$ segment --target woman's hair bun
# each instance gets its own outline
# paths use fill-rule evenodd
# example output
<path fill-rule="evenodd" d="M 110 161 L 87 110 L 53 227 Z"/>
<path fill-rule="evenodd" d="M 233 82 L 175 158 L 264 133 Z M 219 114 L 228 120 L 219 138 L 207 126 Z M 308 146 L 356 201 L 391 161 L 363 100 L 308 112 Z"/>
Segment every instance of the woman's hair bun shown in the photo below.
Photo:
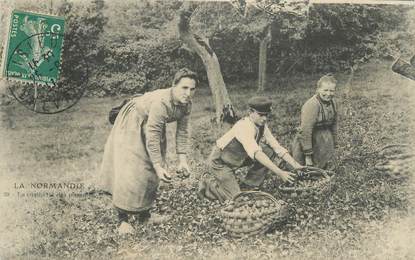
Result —
<path fill-rule="evenodd" d="M 176 73 L 173 80 L 173 85 L 175 85 L 183 78 L 190 78 L 196 81 L 196 85 L 197 84 L 199 83 L 198 78 L 198 74 L 193 71 L 189 69 L 184 67 L 184 68 L 179 69 Z"/>

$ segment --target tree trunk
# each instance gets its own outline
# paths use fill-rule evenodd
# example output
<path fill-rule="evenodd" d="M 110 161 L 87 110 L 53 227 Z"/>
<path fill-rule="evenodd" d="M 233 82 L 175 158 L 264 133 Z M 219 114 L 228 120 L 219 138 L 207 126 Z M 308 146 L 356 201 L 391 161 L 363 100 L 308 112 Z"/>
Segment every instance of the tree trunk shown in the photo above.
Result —
<path fill-rule="evenodd" d="M 346 92 L 346 98 L 349 99 L 351 98 L 352 88 L 352 82 L 354 77 L 355 71 L 357 67 L 357 64 L 350 67 L 350 73 L 345 84 Z"/>
<path fill-rule="evenodd" d="M 211 90 L 213 95 L 216 114 L 216 122 L 220 124 L 221 120 L 226 120 L 224 113 L 229 109 L 232 113 L 231 117 L 235 114 L 233 110 L 232 104 L 223 79 L 219 62 L 215 53 L 210 47 L 208 42 L 202 39 L 196 35 L 192 34 L 189 23 L 190 23 L 190 18 L 193 11 L 189 2 L 185 2 L 181 11 L 180 12 L 180 17 L 178 25 L 180 39 L 186 44 L 188 48 L 195 52 L 201 58 L 206 70 L 209 84 Z"/>
<path fill-rule="evenodd" d="M 266 84 L 267 63 L 267 56 L 268 46 L 271 41 L 271 27 L 269 24 L 266 29 L 267 30 L 266 34 L 263 38 L 260 43 L 259 54 L 259 61 L 258 82 L 258 87 L 257 92 L 263 92 L 265 88 Z"/>

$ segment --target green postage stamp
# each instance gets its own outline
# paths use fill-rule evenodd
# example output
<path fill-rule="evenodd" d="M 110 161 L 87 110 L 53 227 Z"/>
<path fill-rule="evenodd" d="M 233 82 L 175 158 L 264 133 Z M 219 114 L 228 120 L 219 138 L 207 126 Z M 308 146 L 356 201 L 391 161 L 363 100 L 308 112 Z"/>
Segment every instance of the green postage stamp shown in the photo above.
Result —
<path fill-rule="evenodd" d="M 24 11 L 12 10 L 11 15 L 2 62 L 2 76 L 10 80 L 14 80 L 22 82 L 33 83 L 44 85 L 55 85 L 59 79 L 61 60 L 61 56 L 63 48 L 64 22 L 64 18 L 62 17 L 39 14 Z"/>

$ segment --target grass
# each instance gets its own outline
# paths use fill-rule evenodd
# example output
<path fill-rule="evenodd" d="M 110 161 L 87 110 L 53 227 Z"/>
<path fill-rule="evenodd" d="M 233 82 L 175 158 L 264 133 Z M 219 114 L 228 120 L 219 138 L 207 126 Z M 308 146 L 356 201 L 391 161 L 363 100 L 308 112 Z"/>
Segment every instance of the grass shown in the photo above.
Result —
<path fill-rule="evenodd" d="M 414 226 L 407 216 L 411 213 L 410 183 L 395 181 L 374 171 L 373 167 L 377 159 L 376 152 L 384 145 L 390 143 L 407 143 L 413 141 L 414 83 L 390 72 L 385 62 L 375 62 L 365 66 L 355 74 L 351 87 L 343 86 L 347 79 L 347 74 L 339 74 L 340 128 L 336 184 L 334 191 L 326 198 L 299 200 L 291 202 L 295 210 L 288 224 L 265 236 L 238 240 L 227 237 L 216 214 L 219 206 L 198 200 L 195 195 L 197 180 L 204 169 L 203 163 L 218 132 L 212 123 L 211 98 L 208 89 L 199 89 L 194 101 L 191 163 L 194 176 L 183 182 L 175 180 L 172 185 L 162 186 L 154 211 L 174 216 L 170 224 L 155 226 L 136 226 L 137 231 L 134 236 L 120 237 L 114 232 L 116 228 L 115 215 L 111 208 L 111 200 L 108 196 L 50 197 L 18 197 L 17 193 L 37 192 L 27 187 L 33 182 L 71 182 L 92 183 L 97 176 L 105 142 L 111 128 L 107 120 L 107 114 L 110 108 L 120 103 L 123 98 L 84 98 L 74 107 L 65 112 L 53 115 L 40 115 L 27 110 L 18 104 L 13 104 L 2 110 L 1 141 L 1 191 L 10 193 L 9 197 L 1 196 L 1 223 L 0 257 L 9 258 L 75 258 L 194 259 L 269 259 L 273 258 L 296 259 L 311 259 L 334 258 L 344 259 L 379 258 L 382 254 L 404 258 L 413 251 L 403 243 L 397 247 L 396 237 L 405 230 L 402 226 Z M 288 79 L 287 84 L 276 89 L 270 88 L 265 93 L 274 99 L 275 107 L 270 127 L 284 147 L 288 147 L 294 135 L 293 131 L 298 125 L 301 105 L 314 93 L 314 85 L 319 75 L 302 75 Z M 230 95 L 238 112 L 246 109 L 246 100 L 255 93 L 250 87 L 254 82 L 229 84 Z M 174 143 L 169 143 L 168 159 L 171 163 L 175 160 Z M 275 194 L 275 179 L 270 179 L 265 188 Z M 17 126 L 12 129 L 5 123 L 10 115 Z M 169 140 L 174 140 L 174 125 L 168 130 Z M 388 244 L 384 248 L 371 240 L 378 239 Z M 387 235 L 395 228 L 395 240 L 390 240 Z M 14 184 L 25 184 L 25 189 L 15 189 Z M 276 85 L 276 79 L 270 79 L 270 86 Z M 395 226 L 394 222 L 404 224 Z"/>

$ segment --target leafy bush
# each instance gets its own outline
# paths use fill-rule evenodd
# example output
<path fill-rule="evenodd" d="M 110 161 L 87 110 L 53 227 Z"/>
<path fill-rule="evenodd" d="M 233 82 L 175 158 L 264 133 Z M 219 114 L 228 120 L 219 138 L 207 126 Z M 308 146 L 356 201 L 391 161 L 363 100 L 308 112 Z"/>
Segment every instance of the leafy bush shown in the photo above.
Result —
<path fill-rule="evenodd" d="M 95 0 L 88 4 L 82 3 L 75 3 L 64 0 L 59 8 L 59 14 L 65 17 L 65 50 L 63 54 L 63 62 L 66 67 L 62 70 L 61 79 L 63 81 L 62 85 L 72 88 L 89 88 L 89 90 L 96 88 L 96 81 L 93 80 L 93 75 L 98 72 L 104 61 L 102 53 L 102 49 L 98 48 L 97 44 L 101 34 L 108 19 L 103 14 L 104 4 L 104 0 Z"/>
<path fill-rule="evenodd" d="M 260 11 L 252 12 L 246 17 L 242 17 L 229 3 L 216 3 L 200 3 L 192 18 L 192 28 L 195 33 L 207 39 L 219 58 L 223 75 L 226 82 L 231 82 L 256 78 L 258 71 L 259 42 L 263 36 L 265 27 L 271 23 L 273 36 L 268 55 L 268 73 L 275 74 L 279 77 L 286 77 L 295 72 L 316 73 L 341 71 L 366 61 L 373 57 L 387 56 L 387 41 L 393 40 L 393 45 L 403 48 L 402 42 L 409 41 L 410 38 L 404 29 L 408 22 L 406 14 L 407 9 L 394 6 L 332 5 L 317 5 L 312 7 L 307 17 L 301 17 L 284 14 L 277 18 L 268 16 Z M 75 13 L 73 4 L 66 4 L 64 10 L 68 20 L 70 38 L 66 45 L 74 51 L 79 48 L 86 51 L 90 62 L 90 79 L 89 94 L 101 96 L 142 92 L 151 89 L 169 86 L 174 72 L 180 67 L 187 66 L 198 72 L 206 82 L 205 70 L 199 57 L 191 52 L 178 40 L 176 19 L 180 6 L 178 2 L 165 3 L 152 1 L 105 3 L 109 6 L 104 9 L 101 1 L 97 1 L 89 8 Z M 390 31 L 395 31 L 392 37 Z"/>

